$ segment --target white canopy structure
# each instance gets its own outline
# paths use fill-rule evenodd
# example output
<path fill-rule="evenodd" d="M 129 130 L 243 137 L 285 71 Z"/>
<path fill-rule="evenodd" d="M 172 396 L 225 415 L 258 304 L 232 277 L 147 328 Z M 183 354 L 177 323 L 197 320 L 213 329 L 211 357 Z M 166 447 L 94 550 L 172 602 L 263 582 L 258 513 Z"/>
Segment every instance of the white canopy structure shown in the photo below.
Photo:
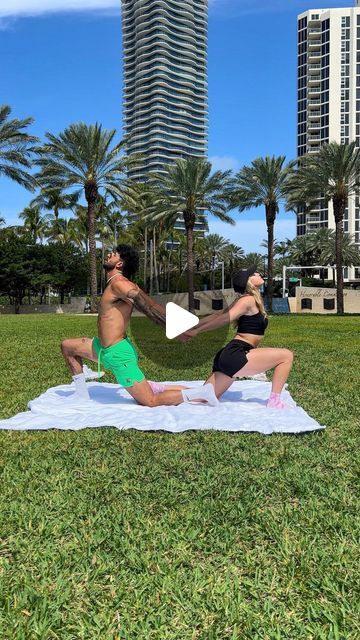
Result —
<path fill-rule="evenodd" d="M 283 299 L 285 297 L 286 281 L 286 272 L 289 270 L 297 271 L 302 270 L 310 270 L 329 269 L 333 269 L 334 275 L 334 280 L 335 278 L 335 267 L 332 265 L 321 266 L 317 265 L 309 266 L 297 266 L 291 265 L 293 266 L 283 266 L 282 285 L 282 295 Z"/>

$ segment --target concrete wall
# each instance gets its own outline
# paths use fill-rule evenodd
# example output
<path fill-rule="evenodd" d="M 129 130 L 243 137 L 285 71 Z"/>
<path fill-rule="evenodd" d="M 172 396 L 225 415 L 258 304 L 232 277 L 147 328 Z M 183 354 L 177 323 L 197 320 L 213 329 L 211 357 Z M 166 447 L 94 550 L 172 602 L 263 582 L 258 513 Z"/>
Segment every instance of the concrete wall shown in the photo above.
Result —
<path fill-rule="evenodd" d="M 48 313 L 60 313 L 71 314 L 84 313 L 86 297 L 77 298 L 73 297 L 70 304 L 58 305 L 60 304 L 48 305 L 22 305 L 20 308 L 20 314 Z M 200 301 L 200 307 L 197 311 L 198 314 L 205 315 L 213 312 L 212 303 L 212 299 L 223 299 L 223 308 L 228 307 L 235 299 L 236 295 L 233 289 L 224 289 L 226 290 L 204 291 L 195 292 L 194 297 Z M 186 310 L 188 306 L 188 293 L 179 293 L 177 294 L 172 294 L 154 295 L 151 297 L 164 307 L 167 302 L 173 302 Z M 0 314 L 14 314 L 14 305 L 0 305 Z M 134 308 L 133 315 L 134 317 L 143 315 Z"/>
<path fill-rule="evenodd" d="M 54 313 L 61 314 L 72 314 L 83 313 L 86 301 L 86 297 L 73 297 L 70 304 L 66 304 L 62 305 L 58 304 L 47 305 L 49 304 L 37 305 L 20 305 L 20 315 L 29 314 L 50 314 Z M 0 305 L 0 315 L 7 314 L 14 314 L 14 305 Z"/>
<path fill-rule="evenodd" d="M 287 299 L 291 313 L 336 313 L 336 289 L 331 289 L 308 287 L 296 287 L 296 297 Z M 37 314 L 41 313 L 74 314 L 84 313 L 86 297 L 73 297 L 71 303 L 62 305 L 57 304 L 51 305 L 21 305 L 19 314 Z M 200 308 L 195 311 L 199 315 L 206 315 L 214 312 L 212 305 L 212 299 L 223 299 L 223 308 L 227 307 L 235 300 L 236 295 L 232 288 L 223 290 L 195 292 L 194 296 L 200 303 Z M 360 313 L 360 291 L 345 289 L 344 294 L 344 308 L 346 313 Z M 154 295 L 153 298 L 164 307 L 167 302 L 172 302 L 187 310 L 188 293 Z M 14 314 L 14 307 L 10 305 L 0 305 L 0 314 Z M 334 309 L 324 309 L 324 300 L 334 301 Z M 302 303 L 304 299 L 311 300 L 311 309 L 302 309 Z M 141 313 L 134 309 L 133 316 L 141 316 Z"/>
<path fill-rule="evenodd" d="M 296 287 L 296 303 L 295 312 L 300 313 L 309 313 L 332 314 L 336 313 L 336 289 L 332 289 L 309 287 Z M 360 291 L 345 289 L 344 292 L 344 313 L 360 313 Z M 311 308 L 302 308 L 307 304 L 311 304 Z"/>
<path fill-rule="evenodd" d="M 223 299 L 223 308 L 227 307 L 235 300 L 236 295 L 233 289 L 223 289 L 225 290 L 207 291 L 200 291 L 194 292 L 194 298 L 200 302 L 200 309 L 195 310 L 198 315 L 205 315 L 213 312 L 212 303 L 212 299 Z M 188 309 L 188 293 L 184 293 L 155 295 L 151 297 L 164 307 L 168 302 L 172 302 L 185 309 Z M 134 309 L 133 316 L 140 316 L 143 315 Z"/>

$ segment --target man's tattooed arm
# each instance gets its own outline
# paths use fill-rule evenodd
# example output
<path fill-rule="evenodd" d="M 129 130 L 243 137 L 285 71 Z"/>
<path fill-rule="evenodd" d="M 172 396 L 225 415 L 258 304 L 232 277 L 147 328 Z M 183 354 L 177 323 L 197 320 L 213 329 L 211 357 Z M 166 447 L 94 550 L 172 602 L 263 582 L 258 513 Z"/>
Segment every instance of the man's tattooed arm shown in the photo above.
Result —
<path fill-rule="evenodd" d="M 142 290 L 138 288 L 132 288 L 127 292 L 127 296 L 133 303 L 136 309 L 143 313 L 150 319 L 160 326 L 165 327 L 166 325 L 166 313 L 165 308 L 158 304 Z"/>

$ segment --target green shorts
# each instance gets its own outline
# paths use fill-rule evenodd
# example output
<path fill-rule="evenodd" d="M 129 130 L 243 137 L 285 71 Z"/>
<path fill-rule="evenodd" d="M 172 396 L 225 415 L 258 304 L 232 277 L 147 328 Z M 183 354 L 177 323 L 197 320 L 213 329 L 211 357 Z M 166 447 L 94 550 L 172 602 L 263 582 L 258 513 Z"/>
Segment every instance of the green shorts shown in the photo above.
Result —
<path fill-rule="evenodd" d="M 93 348 L 98 358 L 98 370 L 100 370 L 100 363 L 106 368 L 111 370 L 115 377 L 118 383 L 124 387 L 131 387 L 135 381 L 140 382 L 146 378 L 138 366 L 138 354 L 129 338 L 125 338 L 111 346 L 103 348 L 98 337 L 94 337 L 92 343 Z"/>

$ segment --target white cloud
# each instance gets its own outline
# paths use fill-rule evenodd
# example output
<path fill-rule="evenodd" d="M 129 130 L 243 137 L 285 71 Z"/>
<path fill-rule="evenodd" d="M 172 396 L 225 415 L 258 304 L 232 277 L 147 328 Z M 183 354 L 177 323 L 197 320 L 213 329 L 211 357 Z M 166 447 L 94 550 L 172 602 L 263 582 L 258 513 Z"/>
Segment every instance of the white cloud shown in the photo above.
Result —
<path fill-rule="evenodd" d="M 233 157 L 227 156 L 213 156 L 208 159 L 212 164 L 213 170 L 218 170 L 225 171 L 230 169 L 236 171 L 239 169 L 239 163 L 237 159 Z"/>
<path fill-rule="evenodd" d="M 116 9 L 120 12 L 120 0 L 0 0 L 0 18 L 5 18 L 25 16 L 34 16 L 54 12 L 83 11 L 87 11 Z"/>
<path fill-rule="evenodd" d="M 209 232 L 218 234 L 229 240 L 243 249 L 245 253 L 253 252 L 266 253 L 266 249 L 260 246 L 261 242 L 267 237 L 267 232 L 265 218 L 250 219 L 246 219 L 246 214 L 238 214 L 236 211 L 231 213 L 236 222 L 236 226 L 232 226 L 214 219 L 209 219 Z M 292 217 L 279 217 L 275 223 L 275 237 L 277 241 L 281 241 L 287 238 L 293 239 L 296 235 L 296 220 L 295 215 Z"/>

